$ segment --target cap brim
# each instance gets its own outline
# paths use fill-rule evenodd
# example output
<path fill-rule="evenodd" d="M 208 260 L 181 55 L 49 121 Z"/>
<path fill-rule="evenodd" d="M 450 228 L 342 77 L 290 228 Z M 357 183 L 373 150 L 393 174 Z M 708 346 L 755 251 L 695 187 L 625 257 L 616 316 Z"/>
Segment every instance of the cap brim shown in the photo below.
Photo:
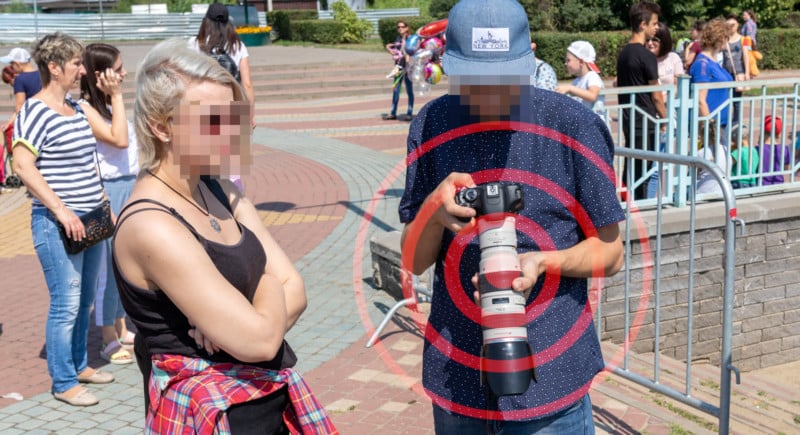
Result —
<path fill-rule="evenodd" d="M 519 58 L 508 61 L 477 61 L 464 59 L 447 52 L 442 57 L 442 66 L 445 74 L 449 76 L 529 76 L 533 74 L 535 66 L 535 59 L 533 51 Z"/>
<path fill-rule="evenodd" d="M 596 73 L 600 73 L 600 70 L 595 63 L 590 62 L 586 62 L 586 64 L 590 70 Z"/>
<path fill-rule="evenodd" d="M 0 62 L 2 63 L 9 64 L 13 62 L 14 61 L 10 56 L 6 56 L 4 57 L 0 57 Z"/>

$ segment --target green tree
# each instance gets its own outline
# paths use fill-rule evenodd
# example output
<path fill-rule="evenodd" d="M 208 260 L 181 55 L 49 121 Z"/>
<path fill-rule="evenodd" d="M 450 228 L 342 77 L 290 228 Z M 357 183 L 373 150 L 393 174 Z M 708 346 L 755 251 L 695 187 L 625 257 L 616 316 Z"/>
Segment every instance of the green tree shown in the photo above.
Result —
<path fill-rule="evenodd" d="M 430 16 L 436 19 L 442 19 L 447 18 L 450 10 L 457 2 L 457 0 L 431 0 L 430 4 L 429 9 Z"/>
<path fill-rule="evenodd" d="M 368 21 L 358 18 L 356 13 L 350 9 L 348 5 L 343 1 L 337 1 L 330 6 L 333 12 L 334 20 L 343 23 L 345 27 L 341 42 L 350 43 L 359 43 L 365 41 L 368 35 L 372 30 L 372 26 Z"/>
<path fill-rule="evenodd" d="M 0 13 L 33 13 L 33 7 L 24 3 L 22 0 L 13 0 L 12 2 L 4 6 L 0 7 Z"/>

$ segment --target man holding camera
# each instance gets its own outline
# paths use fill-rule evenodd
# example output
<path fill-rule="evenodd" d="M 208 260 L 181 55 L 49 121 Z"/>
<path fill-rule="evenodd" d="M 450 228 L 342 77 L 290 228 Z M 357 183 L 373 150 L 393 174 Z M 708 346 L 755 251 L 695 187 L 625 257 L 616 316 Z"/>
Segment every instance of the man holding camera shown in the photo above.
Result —
<path fill-rule="evenodd" d="M 462 0 L 450 10 L 443 66 L 449 77 L 450 93 L 425 105 L 409 129 L 406 188 L 399 207 L 400 219 L 406 224 L 403 235 L 403 263 L 418 275 L 435 262 L 434 291 L 423 356 L 423 384 L 432 400 L 436 434 L 529 433 L 594 433 L 588 392 L 593 378 L 604 365 L 588 299 L 587 278 L 614 275 L 623 264 L 618 222 L 625 218 L 614 189 L 613 140 L 601 119 L 573 99 L 529 86 L 534 59 L 526 13 L 516 0 Z M 527 299 L 524 325 L 538 376 L 520 393 L 494 392 L 487 383 L 488 377 L 505 374 L 485 352 L 487 327 L 474 314 L 481 311 L 474 301 L 481 254 L 477 234 L 485 211 L 459 193 L 465 188 L 475 188 L 481 195 L 497 184 L 512 182 L 522 186 L 525 205 L 514 211 L 521 276 L 507 281 L 514 293 Z M 529 369 L 525 358 L 510 359 L 522 371 Z M 486 292 L 487 281 L 481 279 L 480 291 Z M 501 321 L 491 327 L 509 326 Z"/>

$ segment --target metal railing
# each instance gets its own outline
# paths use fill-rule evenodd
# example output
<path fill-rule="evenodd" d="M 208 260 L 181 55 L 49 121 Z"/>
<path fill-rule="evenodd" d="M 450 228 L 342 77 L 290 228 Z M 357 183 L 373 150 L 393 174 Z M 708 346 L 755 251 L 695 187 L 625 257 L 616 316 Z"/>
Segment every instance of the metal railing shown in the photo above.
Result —
<path fill-rule="evenodd" d="M 683 379 L 683 389 L 668 386 L 660 380 L 661 341 L 666 335 L 661 333 L 661 299 L 662 231 L 663 195 L 657 195 L 656 201 L 654 233 L 649 236 L 655 240 L 655 248 L 649 254 L 650 260 L 641 259 L 641 268 L 648 271 L 647 275 L 652 276 L 653 286 L 650 292 L 653 298 L 652 310 L 654 331 L 653 342 L 653 375 L 649 377 L 632 369 L 629 358 L 631 332 L 634 327 L 631 317 L 640 315 L 640 309 L 631 310 L 631 299 L 643 297 L 632 293 L 631 275 L 636 268 L 633 259 L 632 241 L 638 238 L 633 229 L 642 223 L 634 222 L 633 217 L 636 211 L 630 198 L 626 199 L 627 208 L 624 238 L 625 251 L 624 284 L 624 305 L 623 356 L 621 365 L 608 364 L 607 368 L 616 374 L 716 417 L 718 421 L 719 433 L 725 434 L 729 432 L 731 400 L 731 373 L 736 372 L 738 384 L 739 376 L 738 371 L 732 364 L 732 349 L 735 265 L 735 224 L 740 224 L 744 232 L 744 222 L 736 216 L 736 199 L 733 190 L 724 173 L 716 164 L 698 156 L 686 156 L 662 152 L 644 151 L 617 147 L 616 152 L 618 156 L 671 165 L 688 176 L 692 183 L 688 184 L 689 198 L 689 218 L 687 224 L 689 243 L 687 280 L 686 333 L 686 367 Z M 719 403 L 710 403 L 700 399 L 693 394 L 692 371 L 694 331 L 695 272 L 696 194 L 694 184 L 700 171 L 706 171 L 720 184 L 723 201 L 720 214 L 725 219 L 723 261 L 722 308 Z M 603 302 L 598 302 L 596 309 L 597 332 L 602 337 L 603 329 Z"/>
<path fill-rule="evenodd" d="M 103 40 L 107 41 L 130 40 L 159 40 L 174 37 L 187 37 L 195 36 L 203 18 L 203 14 L 181 13 L 157 14 L 119 14 L 115 13 L 93 14 L 41 14 L 0 14 L 0 42 L 7 43 L 32 42 L 49 33 L 60 31 L 84 40 Z M 265 12 L 258 12 L 260 23 L 266 23 Z"/>
<path fill-rule="evenodd" d="M 800 187 L 800 156 L 795 150 L 800 137 L 800 77 L 749 81 L 747 85 L 752 90 L 738 97 L 734 93 L 737 82 L 691 84 L 689 75 L 678 77 L 677 87 L 664 85 L 630 88 L 609 88 L 602 91 L 608 100 L 627 94 L 658 92 L 665 92 L 668 118 L 656 119 L 645 113 L 633 103 L 607 105 L 609 126 L 617 144 L 639 150 L 661 151 L 682 156 L 697 156 L 714 161 L 722 170 L 726 179 L 735 185 L 734 194 L 738 196 Z M 663 200 L 679 207 L 685 206 L 689 194 L 690 182 L 687 172 L 670 163 L 649 166 L 639 178 L 633 177 L 633 171 L 629 171 L 629 179 L 622 180 L 621 170 L 625 163 L 621 154 L 616 161 L 619 191 L 624 192 L 649 183 L 651 192 L 657 183 L 662 185 Z M 698 116 L 698 91 L 722 89 L 728 92 L 728 101 L 706 116 Z M 626 131 L 634 138 L 634 113 L 647 119 L 642 136 L 645 143 L 624 144 L 623 136 Z M 765 133 L 762 127 L 767 115 L 782 117 L 783 129 L 780 133 Z M 709 193 L 697 192 L 697 199 L 720 198 L 719 186 L 714 186 Z M 770 162 L 755 161 L 769 143 L 780 144 L 769 147 Z M 655 205 L 655 197 L 636 198 L 637 206 Z M 747 166 L 733 160 L 732 155 L 744 154 L 749 162 Z M 712 181 L 708 171 L 702 171 L 699 181 L 702 185 Z M 628 125 L 622 122 L 625 112 L 630 115 Z M 773 185 L 775 177 L 782 177 L 784 181 Z M 648 136 L 656 143 L 646 143 Z M 656 174 L 658 181 L 652 181 Z"/>

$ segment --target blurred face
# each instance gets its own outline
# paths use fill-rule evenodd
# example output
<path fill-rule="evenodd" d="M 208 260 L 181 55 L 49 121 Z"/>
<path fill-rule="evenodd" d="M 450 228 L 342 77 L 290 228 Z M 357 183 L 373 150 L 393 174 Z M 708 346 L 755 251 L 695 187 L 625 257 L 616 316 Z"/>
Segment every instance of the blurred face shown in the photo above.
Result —
<path fill-rule="evenodd" d="M 22 66 L 20 63 L 13 61 L 10 64 L 15 74 L 18 74 L 22 72 Z"/>
<path fill-rule="evenodd" d="M 654 55 L 658 56 L 659 51 L 660 49 L 660 45 L 661 43 L 659 38 L 657 37 L 651 37 L 653 38 L 648 38 L 646 42 L 646 46 Z"/>
<path fill-rule="evenodd" d="M 751 19 L 751 17 L 749 13 L 745 11 L 742 15 L 743 20 L 746 21 L 750 19 Z"/>
<path fill-rule="evenodd" d="M 246 102 L 233 100 L 233 93 L 231 87 L 213 82 L 195 82 L 188 85 L 184 96 L 172 119 L 172 139 L 174 160 L 180 167 L 181 177 L 202 175 L 221 176 L 225 177 L 235 174 L 246 175 L 252 161 L 250 142 L 249 106 Z"/>
<path fill-rule="evenodd" d="M 478 117 L 483 121 L 495 120 L 510 116 L 516 111 L 519 111 L 521 92 L 521 87 L 517 85 L 507 85 L 480 84 L 476 85 L 461 85 L 458 92 L 460 96 L 460 103 L 465 106 L 469 106 L 470 115 Z"/>
<path fill-rule="evenodd" d="M 580 60 L 576 56 L 569 52 L 567 52 L 565 59 L 565 66 L 567 70 L 570 75 L 577 76 L 581 75 L 582 69 L 582 64 Z"/>

